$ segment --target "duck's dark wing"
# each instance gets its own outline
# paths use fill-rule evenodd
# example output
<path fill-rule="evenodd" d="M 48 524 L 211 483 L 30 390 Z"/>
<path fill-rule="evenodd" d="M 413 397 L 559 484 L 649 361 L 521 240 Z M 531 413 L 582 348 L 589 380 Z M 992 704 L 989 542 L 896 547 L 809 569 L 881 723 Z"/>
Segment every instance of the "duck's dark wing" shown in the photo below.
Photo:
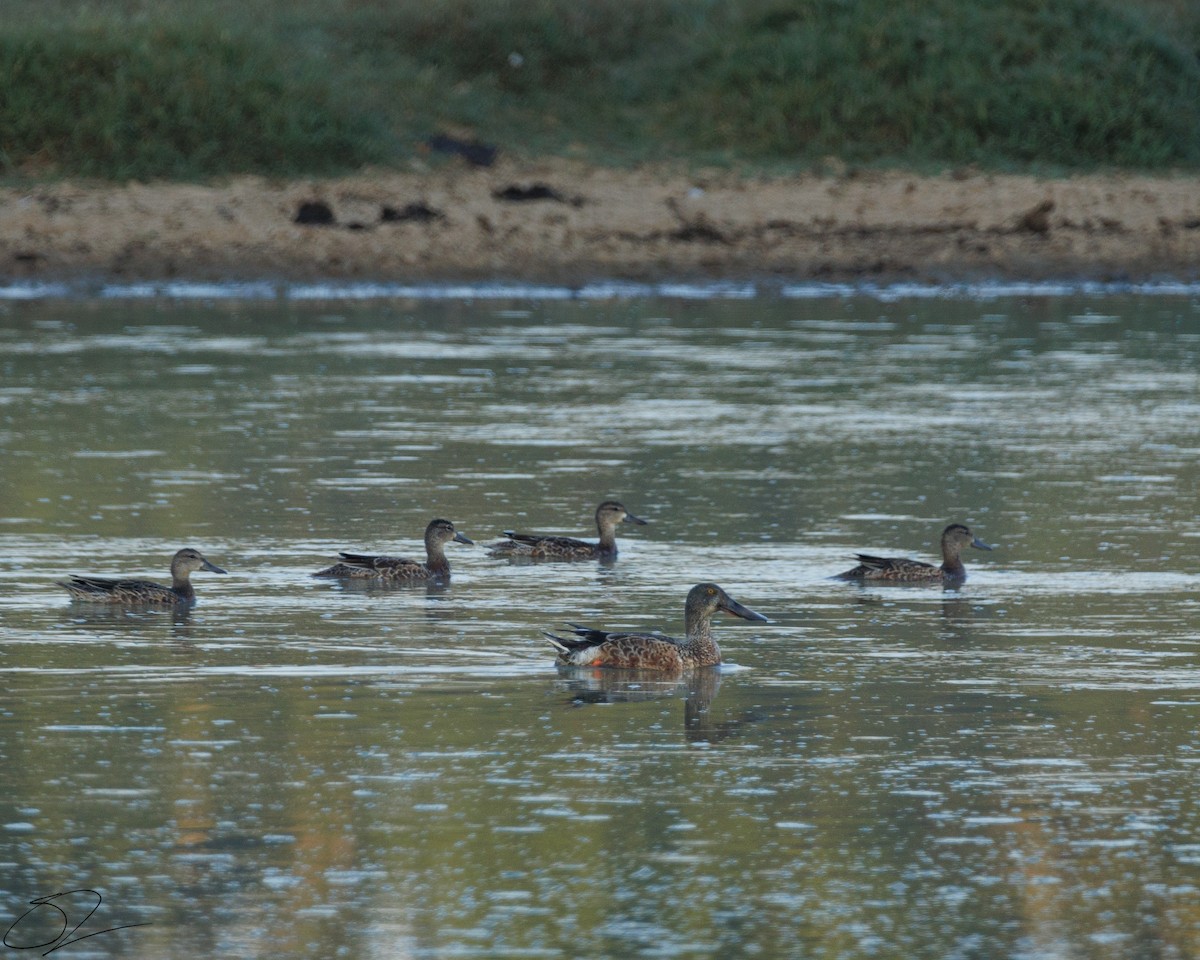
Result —
<path fill-rule="evenodd" d="M 862 553 L 854 555 L 860 565 L 850 570 L 838 575 L 837 579 L 857 579 L 912 580 L 941 578 L 941 569 L 931 564 L 906 558 L 882 557 Z"/>
<path fill-rule="evenodd" d="M 338 553 L 344 564 L 365 569 L 383 572 L 394 572 L 411 568 L 423 568 L 423 564 L 410 558 L 365 555 L 343 552 Z"/>
<path fill-rule="evenodd" d="M 313 574 L 314 577 L 337 578 L 379 578 L 402 579 L 427 578 L 431 573 L 425 565 L 407 558 L 368 555 L 340 552 L 341 562 Z"/>
<path fill-rule="evenodd" d="M 69 589 L 76 589 L 95 592 L 105 592 L 122 587 L 135 587 L 152 583 L 147 581 L 116 579 L 97 577 L 88 577 L 71 575 L 69 583 L 62 583 Z"/>
<path fill-rule="evenodd" d="M 651 633 L 611 632 L 567 622 L 575 637 L 567 638 L 548 633 L 544 634 L 560 652 L 571 653 L 610 644 L 620 647 L 630 643 L 663 642 L 678 646 L 680 641 L 662 634 Z"/>
<path fill-rule="evenodd" d="M 660 633 L 614 632 L 591 628 L 571 622 L 566 623 L 577 637 L 582 638 L 582 642 L 592 645 L 635 638 L 667 642 L 678 645 L 681 641 Z"/>
<path fill-rule="evenodd" d="M 524 534 L 512 531 L 503 531 L 504 536 L 509 539 L 488 546 L 492 552 L 520 556 L 558 558 L 591 557 L 597 554 L 597 545 L 590 542 L 563 536 Z"/>
<path fill-rule="evenodd" d="M 97 577 L 72 576 L 69 582 L 60 582 L 75 598 L 117 602 L 175 602 L 181 598 L 168 587 L 151 581 L 134 579 L 116 579 Z"/>

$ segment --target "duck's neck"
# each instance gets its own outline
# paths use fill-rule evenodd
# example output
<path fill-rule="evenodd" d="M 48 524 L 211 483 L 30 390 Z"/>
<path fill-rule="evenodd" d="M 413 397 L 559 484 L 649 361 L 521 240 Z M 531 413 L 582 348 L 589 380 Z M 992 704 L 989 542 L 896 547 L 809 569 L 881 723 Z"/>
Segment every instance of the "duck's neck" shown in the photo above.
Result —
<path fill-rule="evenodd" d="M 966 573 L 965 568 L 961 560 L 958 546 L 947 542 L 942 545 L 943 555 L 942 571 L 944 575 L 958 578 L 965 577 Z"/>
<path fill-rule="evenodd" d="M 720 651 L 711 630 L 711 620 L 710 616 L 693 615 L 688 611 L 685 625 L 686 629 L 686 638 L 683 647 L 690 663 L 702 666 L 718 664 L 722 661 Z"/>
<path fill-rule="evenodd" d="M 615 531 L 615 525 L 611 524 L 602 524 L 598 522 L 599 541 L 598 548 L 599 552 L 603 554 L 615 554 L 617 550 Z"/>
<path fill-rule="evenodd" d="M 450 566 L 444 552 L 444 547 L 441 543 L 433 542 L 426 542 L 427 558 L 426 567 L 435 574 L 442 575 L 448 575 L 450 571 Z"/>
<path fill-rule="evenodd" d="M 191 583 L 188 570 L 181 573 L 172 571 L 172 591 L 184 599 L 191 600 L 195 598 L 194 588 Z"/>

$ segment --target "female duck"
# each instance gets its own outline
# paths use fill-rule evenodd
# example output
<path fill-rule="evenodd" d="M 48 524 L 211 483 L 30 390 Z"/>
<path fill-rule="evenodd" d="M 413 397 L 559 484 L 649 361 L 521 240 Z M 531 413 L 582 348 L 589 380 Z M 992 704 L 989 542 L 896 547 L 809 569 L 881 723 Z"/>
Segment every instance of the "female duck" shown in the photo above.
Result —
<path fill-rule="evenodd" d="M 713 666 L 721 663 L 721 653 L 711 631 L 711 618 L 719 610 L 747 620 L 767 622 L 767 618 L 734 600 L 715 583 L 701 583 L 690 589 L 685 606 L 685 639 L 681 641 L 661 634 L 613 633 L 569 623 L 578 639 L 561 637 L 548 633 L 544 634 L 557 652 L 556 663 L 562 666 L 588 666 L 677 672 L 685 668 Z"/>
<path fill-rule="evenodd" d="M 503 530 L 503 535 L 509 539 L 487 546 L 492 555 L 543 560 L 615 560 L 617 552 L 615 529 L 617 524 L 624 521 L 644 526 L 648 522 L 632 514 L 618 501 L 605 501 L 598 506 L 595 516 L 600 542 L 594 543 L 564 536 L 549 536 L 525 534 Z"/>
<path fill-rule="evenodd" d="M 852 569 L 836 576 L 836 580 L 874 580 L 905 582 L 960 581 L 966 578 L 966 571 L 959 554 L 965 546 L 991 551 L 995 548 L 976 537 L 967 526 L 960 524 L 951 524 L 944 529 L 941 540 L 943 562 L 941 567 L 907 558 L 886 558 L 863 554 L 855 554 L 860 564 Z"/>
<path fill-rule="evenodd" d="M 427 558 L 425 564 L 411 559 L 340 552 L 341 562 L 313 574 L 314 577 L 402 581 L 450 580 L 450 567 L 444 552 L 444 544 L 452 541 L 470 545 L 474 542 L 461 533 L 457 532 L 451 521 L 439 518 L 431 521 L 427 526 L 424 537 Z"/>
<path fill-rule="evenodd" d="M 146 580 L 72 576 L 69 582 L 57 582 L 70 592 L 72 599 L 89 602 L 111 604 L 187 604 L 195 601 L 195 592 L 189 578 L 192 572 L 202 570 L 219 574 L 226 574 L 225 570 L 214 565 L 193 548 L 183 548 L 176 553 L 171 562 L 172 585 L 168 587 Z"/>

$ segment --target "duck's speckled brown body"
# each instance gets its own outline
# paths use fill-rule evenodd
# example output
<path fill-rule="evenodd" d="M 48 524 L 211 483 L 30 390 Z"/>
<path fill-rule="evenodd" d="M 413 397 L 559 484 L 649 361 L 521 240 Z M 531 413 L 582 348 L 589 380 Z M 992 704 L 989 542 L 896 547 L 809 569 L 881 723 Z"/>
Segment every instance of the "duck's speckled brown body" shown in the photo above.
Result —
<path fill-rule="evenodd" d="M 764 621 L 768 619 L 734 600 L 717 584 L 701 583 L 690 589 L 685 606 L 685 639 L 681 641 L 662 634 L 609 632 L 568 623 L 577 638 L 564 638 L 548 633 L 544 634 L 557 652 L 556 662 L 563 666 L 584 666 L 677 672 L 686 668 L 712 666 L 721 663 L 721 653 L 711 631 L 711 618 L 719 609 L 747 620 Z"/>

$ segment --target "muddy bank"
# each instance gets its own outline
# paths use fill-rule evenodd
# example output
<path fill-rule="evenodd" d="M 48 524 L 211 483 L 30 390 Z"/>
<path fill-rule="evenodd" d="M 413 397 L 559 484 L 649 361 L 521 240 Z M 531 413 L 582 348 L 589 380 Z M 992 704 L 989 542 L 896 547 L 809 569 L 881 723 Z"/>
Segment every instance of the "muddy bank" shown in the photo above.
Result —
<path fill-rule="evenodd" d="M 744 179 L 728 173 L 687 175 L 644 170 L 614 171 L 555 161 L 533 165 L 503 163 L 488 169 L 455 166 L 429 171 L 370 171 L 343 179 L 278 182 L 243 176 L 217 185 L 135 184 L 114 187 L 70 183 L 0 190 L 0 277 L 6 281 L 107 279 L 468 281 L 497 280 L 573 284 L 598 279 L 655 280 L 777 277 L 788 281 L 1050 279 L 1143 280 L 1200 278 L 1200 178 L 1093 175 L 1060 180 L 965 173 L 926 177 L 896 173 Z"/>

